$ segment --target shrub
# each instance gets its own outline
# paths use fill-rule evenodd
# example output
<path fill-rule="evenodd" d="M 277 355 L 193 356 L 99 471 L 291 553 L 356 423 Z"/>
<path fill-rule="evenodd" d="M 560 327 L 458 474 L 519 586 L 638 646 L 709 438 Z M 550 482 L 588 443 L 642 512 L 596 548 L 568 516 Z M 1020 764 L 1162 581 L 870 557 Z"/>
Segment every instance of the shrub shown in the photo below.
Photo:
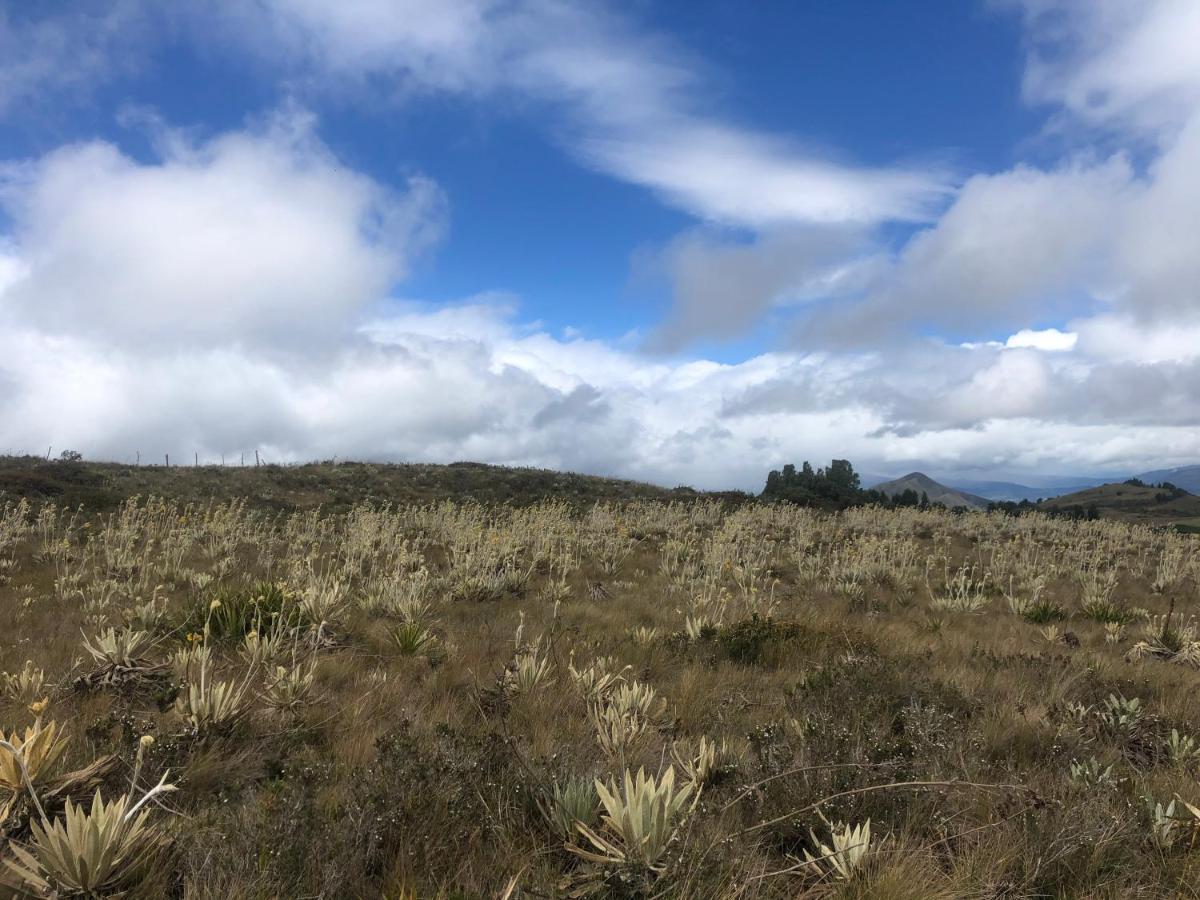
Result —
<path fill-rule="evenodd" d="M 795 640 L 801 635 L 801 627 L 795 623 L 775 621 L 771 618 L 761 618 L 756 614 L 747 619 L 717 630 L 716 641 L 723 655 L 735 663 L 748 666 L 759 665 L 770 661 L 771 651 Z"/>
<path fill-rule="evenodd" d="M 1028 604 L 1022 612 L 1022 617 L 1028 622 L 1041 625 L 1053 623 L 1065 620 L 1068 616 L 1067 612 L 1059 603 L 1046 599 L 1040 599 L 1035 602 Z"/>
<path fill-rule="evenodd" d="M 1138 613 L 1111 600 L 1093 598 L 1081 603 L 1080 611 L 1084 617 L 1102 624 L 1110 624 L 1127 625 L 1134 621 L 1138 618 Z"/>
<path fill-rule="evenodd" d="M 207 627 L 210 638 L 242 640 L 249 632 L 261 633 L 281 621 L 289 628 L 301 625 L 304 619 L 296 594 L 282 582 L 261 581 L 247 588 L 218 590 L 194 604 L 180 628 L 186 632 L 201 632 Z"/>

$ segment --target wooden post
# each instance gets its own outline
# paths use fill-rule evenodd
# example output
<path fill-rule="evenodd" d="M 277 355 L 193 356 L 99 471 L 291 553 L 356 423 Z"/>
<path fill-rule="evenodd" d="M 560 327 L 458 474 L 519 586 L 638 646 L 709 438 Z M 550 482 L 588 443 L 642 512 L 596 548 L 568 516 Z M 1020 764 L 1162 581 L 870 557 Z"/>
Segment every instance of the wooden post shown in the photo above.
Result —
<path fill-rule="evenodd" d="M 169 454 L 164 454 L 165 464 L 166 467 L 169 468 Z"/>
<path fill-rule="evenodd" d="M 256 466 L 257 467 L 261 466 L 260 465 L 259 452 L 256 448 L 255 452 Z"/>
<path fill-rule="evenodd" d="M 194 467 L 198 467 L 198 451 L 194 451 Z"/>
<path fill-rule="evenodd" d="M 136 451 L 136 459 L 135 466 L 140 467 L 140 451 Z"/>

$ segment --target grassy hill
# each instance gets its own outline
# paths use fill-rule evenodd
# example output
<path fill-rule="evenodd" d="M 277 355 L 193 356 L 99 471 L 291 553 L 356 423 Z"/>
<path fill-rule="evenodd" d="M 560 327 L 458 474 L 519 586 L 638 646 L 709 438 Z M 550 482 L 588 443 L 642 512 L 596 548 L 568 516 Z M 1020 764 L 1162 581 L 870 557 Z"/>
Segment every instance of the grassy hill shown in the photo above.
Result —
<path fill-rule="evenodd" d="M 1175 468 L 1158 470 L 1144 473 L 1138 476 L 1139 480 L 1151 484 L 1168 482 L 1192 493 L 1200 493 L 1200 464 Z"/>
<path fill-rule="evenodd" d="M 1185 493 L 1176 494 L 1148 485 L 1136 485 L 1124 483 L 1113 483 L 1095 487 L 1043 501 L 1039 508 L 1050 511 L 1061 512 L 1077 507 L 1088 509 L 1094 507 L 1101 518 L 1152 525 L 1165 525 L 1172 524 L 1188 526 L 1200 525 L 1200 497 Z"/>
<path fill-rule="evenodd" d="M 331 512 L 344 511 L 359 502 L 424 503 L 443 499 L 524 505 L 556 499 L 584 505 L 599 501 L 638 499 L 664 500 L 694 498 L 701 494 L 687 487 L 669 489 L 638 482 L 538 469 L 459 463 L 446 465 L 339 462 L 280 466 L 131 466 L 117 463 L 45 461 L 37 457 L 0 457 L 0 500 L 26 498 L 35 502 L 53 502 L 62 507 L 85 506 L 92 510 L 111 510 L 129 497 L 154 495 L 185 503 L 246 498 L 251 506 L 282 512 L 320 507 Z"/>
<path fill-rule="evenodd" d="M 1002 481 L 984 481 L 955 479 L 952 489 L 977 495 L 990 501 L 1019 502 L 1024 500 L 1035 501 L 1044 498 L 1051 498 L 1085 489 L 1103 483 L 1103 479 L 1077 479 L 1052 482 L 1041 482 L 1031 485 Z"/>

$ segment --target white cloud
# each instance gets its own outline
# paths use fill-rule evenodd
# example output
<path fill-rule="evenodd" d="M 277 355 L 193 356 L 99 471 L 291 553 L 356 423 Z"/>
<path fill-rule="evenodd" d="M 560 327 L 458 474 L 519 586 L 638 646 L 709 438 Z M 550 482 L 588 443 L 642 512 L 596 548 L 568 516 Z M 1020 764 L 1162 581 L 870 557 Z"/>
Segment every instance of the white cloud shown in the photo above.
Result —
<path fill-rule="evenodd" d="M 857 244 L 815 266 L 807 249 L 762 215 L 753 242 L 684 236 L 665 252 L 675 295 L 675 307 L 659 334 L 660 343 L 673 348 L 694 337 L 736 337 L 747 332 L 790 293 L 801 292 L 807 302 L 796 309 L 795 341 L 806 348 L 870 347 L 917 333 L 954 334 L 967 345 L 981 345 L 996 334 L 1011 334 L 1090 316 L 1134 317 L 1143 332 L 1161 320 L 1186 317 L 1200 307 L 1200 259 L 1194 239 L 1200 228 L 1200 84 L 1200 6 L 1190 0 L 1153 0 L 1135 4 L 1114 0 L 998 0 L 1025 11 L 1030 46 L 1025 89 L 1030 100 L 1058 104 L 1073 121 L 1105 126 L 1128 138 L 1128 147 L 1101 156 L 1087 144 L 1048 167 L 1021 163 L 1007 171 L 976 174 L 965 181 L 944 214 L 898 246 L 870 245 L 864 229 Z M 666 180 L 674 170 L 691 185 L 687 152 L 648 157 Z M 1143 162 L 1147 133 L 1154 139 L 1148 163 Z M 870 191 L 870 180 L 860 171 L 849 173 Z M 719 172 L 707 183 L 720 185 Z M 836 186 L 837 176 L 820 181 Z"/>
<path fill-rule="evenodd" d="M 1075 348 L 1078 341 L 1078 334 L 1073 332 L 1064 332 L 1054 328 L 1038 330 L 1023 329 L 1009 337 L 1003 345 L 1008 348 L 1030 348 L 1043 351 L 1052 352 L 1069 351 Z"/>
<path fill-rule="evenodd" d="M 204 9 L 215 12 L 226 37 L 280 67 L 313 90 L 371 89 L 395 95 L 440 91 L 530 99 L 561 112 L 557 135 L 583 162 L 611 175 L 649 188 L 674 205 L 708 221 L 750 227 L 809 222 L 837 223 L 928 219 L 950 190 L 949 177 L 939 166 L 866 167 L 854 164 L 737 123 L 700 99 L 714 79 L 696 60 L 664 37 L 639 29 L 631 19 L 599 5 L 567 0 L 451 0 L 352 0 L 335 4 L 313 0 L 262 0 L 250 5 L 214 0 Z"/>
<path fill-rule="evenodd" d="M 1096 165 L 1072 164 L 1049 172 L 1024 166 L 994 175 L 977 175 L 968 180 L 947 212 L 931 227 L 917 232 L 895 255 L 891 263 L 874 265 L 857 301 L 838 298 L 812 310 L 800 339 L 810 343 L 833 340 L 843 344 L 866 345 L 920 328 L 974 335 L 1026 328 L 1031 322 L 1066 318 L 1083 305 L 1091 305 L 1100 291 L 1112 291 L 1118 275 L 1112 268 L 1117 223 L 1130 212 L 1129 198 L 1138 192 L 1130 166 L 1122 156 Z"/>
<path fill-rule="evenodd" d="M 190 144 L 178 135 L 165 135 L 161 160 L 148 164 L 136 162 L 108 143 L 96 142 L 67 146 L 21 168 L 2 183 L 4 206 L 17 223 L 11 239 L 23 269 L 4 291 L 3 306 L 11 315 L 54 333 L 97 335 L 112 341 L 179 345 L 227 341 L 320 342 L 358 310 L 385 294 L 412 257 L 438 235 L 442 217 L 442 197 L 433 182 L 415 176 L 402 196 L 340 166 L 312 134 L 309 117 L 291 111 L 255 131 L 223 135 L 203 144 Z"/>
<path fill-rule="evenodd" d="M 505 47 L 492 33 L 497 19 L 504 15 L 508 4 L 489 0 L 350 0 L 333 4 L 324 0 L 209 0 L 192 8 L 193 21 L 210 28 L 215 24 L 224 30 L 225 38 L 295 75 L 319 80 L 333 78 L 338 89 L 364 87 L 373 77 L 384 76 L 394 80 L 392 88 L 402 91 L 474 91 L 487 89 L 496 77 Z"/>
<path fill-rule="evenodd" d="M 1078 333 L 1078 349 L 1092 359 L 1148 365 L 1173 362 L 1188 363 L 1200 357 L 1200 317 L 1194 313 L 1188 317 L 1173 317 L 1163 321 L 1148 323 L 1128 315 L 1110 314 L 1095 316 L 1073 323 Z"/>
<path fill-rule="evenodd" d="M 1109 224 L 1112 236 L 1111 252 L 1119 286 L 1123 291 L 1120 299 L 1125 309 L 1144 319 L 1156 316 L 1177 316 L 1200 309 L 1200 253 L 1196 253 L 1196 237 L 1200 231 L 1200 111 L 1199 109 L 1153 162 L 1128 203 Z"/>
<path fill-rule="evenodd" d="M 878 169 L 856 167 L 803 153 L 780 140 L 698 120 L 668 121 L 651 127 L 634 126 L 614 135 L 601 132 L 583 139 L 580 144 L 585 158 L 622 178 L 652 188 L 670 203 L 711 222 L 762 228 L 804 222 L 827 223 L 873 223 L 890 220 L 921 221 L 932 217 L 937 206 L 950 193 L 947 178 L 936 171 L 900 168 Z"/>
<path fill-rule="evenodd" d="M 1156 131 L 1174 131 L 1200 104 L 1200 4 L 1189 0 L 1005 0 L 1025 11 L 1030 46 L 1023 90 L 1032 101 L 1059 104 L 1075 118 L 1088 124 Z"/>
<path fill-rule="evenodd" d="M 1131 176 L 1125 160 L 1116 158 L 1096 167 L 1073 166 L 1049 172 L 1023 167 L 995 175 L 978 175 L 967 181 L 950 208 L 934 227 L 919 234 L 905 247 L 898 270 L 888 276 L 898 294 L 894 301 L 916 315 L 931 313 L 960 326 L 1001 324 L 1026 318 L 1034 308 L 1045 316 L 1073 287 L 1096 278 L 1112 219 Z"/>
<path fill-rule="evenodd" d="M 572 335 L 561 338 L 519 320 L 517 298 L 488 293 L 445 308 L 381 299 L 442 222 L 437 188 L 419 179 L 401 196 L 346 168 L 314 137 L 310 119 L 294 110 L 255 128 L 199 142 L 165 131 L 158 160 L 136 162 L 103 143 L 71 146 L 10 170 L 2 196 L 14 226 L 0 244 L 0 448 L 76 447 L 91 457 L 185 458 L 194 450 L 209 460 L 259 448 L 270 460 L 352 457 L 535 464 L 709 487 L 756 487 L 765 471 L 785 461 L 849 456 L 866 470 L 936 465 L 944 471 L 985 461 L 1008 471 L 1040 466 L 1140 470 L 1200 450 L 1200 366 L 1171 334 L 1129 312 L 1072 321 L 1069 332 L 1052 329 L 1016 331 L 1004 347 L 955 348 L 928 341 L 877 342 L 865 351 L 768 353 L 733 365 L 686 358 L 651 359 L 616 345 Z M 842 277 L 858 288 L 871 281 L 847 274 L 839 256 L 859 232 L 775 232 L 737 249 L 699 232 L 678 245 L 700 291 L 732 272 L 728 290 L 752 287 L 750 261 L 771 263 L 755 303 L 806 302 Z M 1067 175 L 1015 176 L 1069 202 L 1082 185 L 1124 183 L 1119 163 Z M 940 240 L 964 254 L 990 232 L 952 214 Z M 1004 227 L 1022 210 L 1054 211 L 1031 201 L 982 220 Z M 1162 364 L 1117 357 L 1114 345 L 1139 346 Z M 1047 256 L 1088 260 L 1090 254 L 1062 241 Z M 984 208 L 993 182 L 967 192 L 965 204 Z M 707 315 L 713 327 L 738 325 L 721 317 L 719 290 Z M 1040 285 L 1056 277 L 1048 263 L 1045 274 L 1020 276 Z"/>
<path fill-rule="evenodd" d="M 1096 423 L 1077 388 L 1091 364 L 1076 358 L 1064 369 L 1046 361 L 1072 353 L 1044 355 L 1033 349 L 958 351 L 933 346 L 879 355 L 767 354 L 731 366 L 702 361 L 652 361 L 599 341 L 563 340 L 527 328 L 504 309 L 478 301 L 463 308 L 427 309 L 412 305 L 375 321 L 325 353 L 230 346 L 188 346 L 165 354 L 88 337 L 65 337 L 23 327 L 0 330 L 0 378 L 12 387 L 0 395 L 0 447 L 27 451 L 48 445 L 79 448 L 90 457 L 186 458 L 195 450 L 208 461 L 258 449 L 272 461 L 346 457 L 442 461 L 461 459 L 548 466 L 709 487 L 758 487 L 766 470 L 785 461 L 848 456 L 868 471 L 934 465 L 945 471 L 985 461 L 997 468 L 1114 469 L 1138 472 L 1166 456 L 1200 452 L 1200 433 L 1184 420 L 1136 421 L 1147 402 L 1134 391 Z M 1187 399 L 1185 382 L 1162 399 L 1180 414 L 1200 415 L 1200 392 Z"/>
<path fill-rule="evenodd" d="M 760 321 L 764 313 L 773 307 L 818 298 L 826 299 L 854 281 L 847 261 L 860 251 L 872 249 L 865 231 L 850 227 L 810 227 L 772 230 L 752 241 L 736 241 L 719 232 L 696 230 L 679 236 L 654 260 L 670 279 L 674 300 L 673 308 L 648 341 L 654 349 L 678 350 L 699 338 L 731 339 L 742 336 Z"/>

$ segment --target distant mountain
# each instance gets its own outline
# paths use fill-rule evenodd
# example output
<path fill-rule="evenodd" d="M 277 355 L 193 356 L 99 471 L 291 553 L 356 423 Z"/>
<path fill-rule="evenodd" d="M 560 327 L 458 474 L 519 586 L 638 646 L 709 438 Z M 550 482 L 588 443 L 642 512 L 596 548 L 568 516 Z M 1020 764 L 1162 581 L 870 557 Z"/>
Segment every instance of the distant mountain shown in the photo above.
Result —
<path fill-rule="evenodd" d="M 1170 469 L 1157 470 L 1144 473 L 1136 476 L 1142 481 L 1148 484 L 1158 484 L 1164 482 L 1169 482 L 1194 494 L 1200 494 L 1200 464 Z"/>
<path fill-rule="evenodd" d="M 995 501 L 1007 501 L 1018 502 L 1024 500 L 1035 501 L 1039 499 L 1051 498 L 1104 483 L 1102 479 L 1064 479 L 1060 482 L 1038 486 L 1034 486 L 1003 481 L 976 481 L 955 479 L 952 488 L 961 492 L 970 493 Z"/>
<path fill-rule="evenodd" d="M 986 509 L 989 501 L 983 497 L 948 487 L 919 472 L 914 472 L 900 478 L 874 485 L 874 489 L 890 496 L 913 490 L 919 495 L 925 494 L 931 503 L 940 503 L 949 508 L 962 507 Z"/>

